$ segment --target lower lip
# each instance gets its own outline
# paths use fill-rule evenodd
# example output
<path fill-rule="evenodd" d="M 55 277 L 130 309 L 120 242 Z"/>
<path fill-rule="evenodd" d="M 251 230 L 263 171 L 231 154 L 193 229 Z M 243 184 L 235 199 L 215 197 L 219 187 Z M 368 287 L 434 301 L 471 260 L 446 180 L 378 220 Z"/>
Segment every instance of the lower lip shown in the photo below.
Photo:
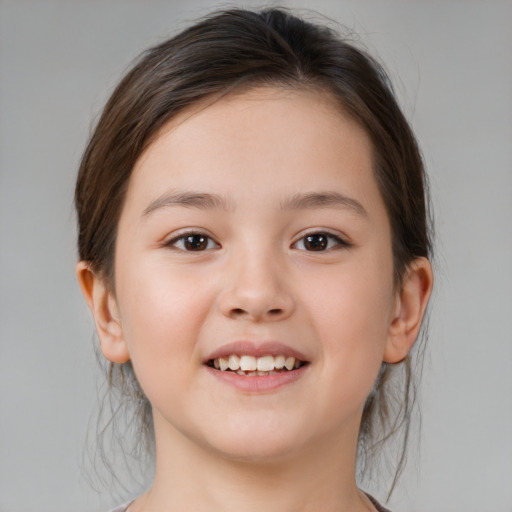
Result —
<path fill-rule="evenodd" d="M 234 372 L 228 371 L 221 371 L 208 366 L 206 368 L 212 376 L 224 383 L 244 392 L 253 393 L 263 393 L 275 390 L 288 384 L 295 382 L 303 376 L 309 365 L 305 365 L 293 371 L 280 372 L 275 374 L 262 376 L 248 376 L 240 375 Z"/>

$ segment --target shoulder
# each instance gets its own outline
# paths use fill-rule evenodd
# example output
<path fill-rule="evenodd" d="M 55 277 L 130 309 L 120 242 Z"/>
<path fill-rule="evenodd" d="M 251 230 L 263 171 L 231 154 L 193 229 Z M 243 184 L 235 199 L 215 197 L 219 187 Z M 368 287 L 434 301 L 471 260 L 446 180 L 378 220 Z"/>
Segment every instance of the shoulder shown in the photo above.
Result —
<path fill-rule="evenodd" d="M 379 512 L 392 512 L 385 508 L 378 503 L 376 499 L 371 496 L 372 495 L 367 494 L 368 497 L 377 510 Z"/>
<path fill-rule="evenodd" d="M 110 512 L 127 512 L 128 507 L 130 504 L 131 503 L 126 503 L 126 504 L 119 506 L 109 511 Z"/>
<path fill-rule="evenodd" d="M 383 507 L 371 496 L 367 494 L 368 497 L 376 508 L 378 512 L 392 512 L 387 509 Z M 127 512 L 127 509 L 130 504 L 130 503 L 116 507 L 109 512 Z"/>

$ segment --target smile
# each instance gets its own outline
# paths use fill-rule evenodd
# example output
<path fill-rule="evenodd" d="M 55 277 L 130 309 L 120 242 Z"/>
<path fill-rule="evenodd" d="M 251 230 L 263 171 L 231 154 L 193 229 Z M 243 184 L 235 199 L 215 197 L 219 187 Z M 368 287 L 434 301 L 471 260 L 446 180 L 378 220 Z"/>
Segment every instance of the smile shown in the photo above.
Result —
<path fill-rule="evenodd" d="M 275 356 L 269 355 L 258 357 L 247 355 L 230 354 L 229 356 L 215 358 L 208 361 L 207 365 L 223 372 L 234 372 L 239 375 L 250 376 L 266 376 L 296 370 L 307 363 L 292 356 L 280 355 Z"/>
<path fill-rule="evenodd" d="M 222 383 L 245 393 L 268 393 L 289 385 L 301 379 L 304 374 L 308 372 L 311 365 L 310 357 L 291 346 L 275 341 L 258 342 L 246 340 L 240 340 L 219 347 L 210 353 L 203 362 L 210 375 Z"/>

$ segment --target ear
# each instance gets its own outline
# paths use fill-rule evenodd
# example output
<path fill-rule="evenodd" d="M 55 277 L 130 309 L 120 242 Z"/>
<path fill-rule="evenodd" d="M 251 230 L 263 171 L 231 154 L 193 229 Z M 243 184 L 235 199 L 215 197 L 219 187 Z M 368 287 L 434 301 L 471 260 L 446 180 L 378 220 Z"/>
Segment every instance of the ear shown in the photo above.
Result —
<path fill-rule="evenodd" d="M 427 258 L 422 257 L 416 259 L 410 266 L 404 278 L 401 289 L 397 294 L 395 308 L 392 317 L 383 359 L 386 363 L 397 363 L 401 361 L 407 356 L 418 336 L 427 305 L 432 291 L 433 283 L 433 275 L 431 265 Z"/>
<path fill-rule="evenodd" d="M 77 264 L 76 271 L 78 280 L 81 290 L 90 309 L 93 315 L 101 347 L 102 352 L 105 358 L 115 363 L 123 363 L 129 361 L 130 357 L 124 337 L 119 315 L 118 307 L 115 297 L 106 285 L 105 280 L 97 276 L 91 269 L 87 262 L 81 261 Z"/>

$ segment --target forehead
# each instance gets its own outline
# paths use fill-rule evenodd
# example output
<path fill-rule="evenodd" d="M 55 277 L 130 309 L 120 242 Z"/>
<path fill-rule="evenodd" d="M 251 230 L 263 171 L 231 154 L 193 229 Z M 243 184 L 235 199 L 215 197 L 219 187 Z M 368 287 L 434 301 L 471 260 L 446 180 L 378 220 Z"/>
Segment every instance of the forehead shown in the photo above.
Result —
<path fill-rule="evenodd" d="M 271 177 L 276 186 L 280 177 L 283 185 L 298 191 L 302 186 L 310 187 L 321 179 L 326 186 L 343 178 L 346 184 L 374 185 L 372 145 L 364 129 L 343 112 L 341 108 L 329 94 L 315 91 L 260 87 L 249 91 L 232 93 L 215 101 L 205 101 L 182 112 L 167 123 L 136 163 L 132 177 L 132 188 L 140 190 L 152 181 L 154 187 L 169 186 L 170 179 L 196 186 L 198 178 L 205 186 L 231 185 L 238 188 Z"/>

